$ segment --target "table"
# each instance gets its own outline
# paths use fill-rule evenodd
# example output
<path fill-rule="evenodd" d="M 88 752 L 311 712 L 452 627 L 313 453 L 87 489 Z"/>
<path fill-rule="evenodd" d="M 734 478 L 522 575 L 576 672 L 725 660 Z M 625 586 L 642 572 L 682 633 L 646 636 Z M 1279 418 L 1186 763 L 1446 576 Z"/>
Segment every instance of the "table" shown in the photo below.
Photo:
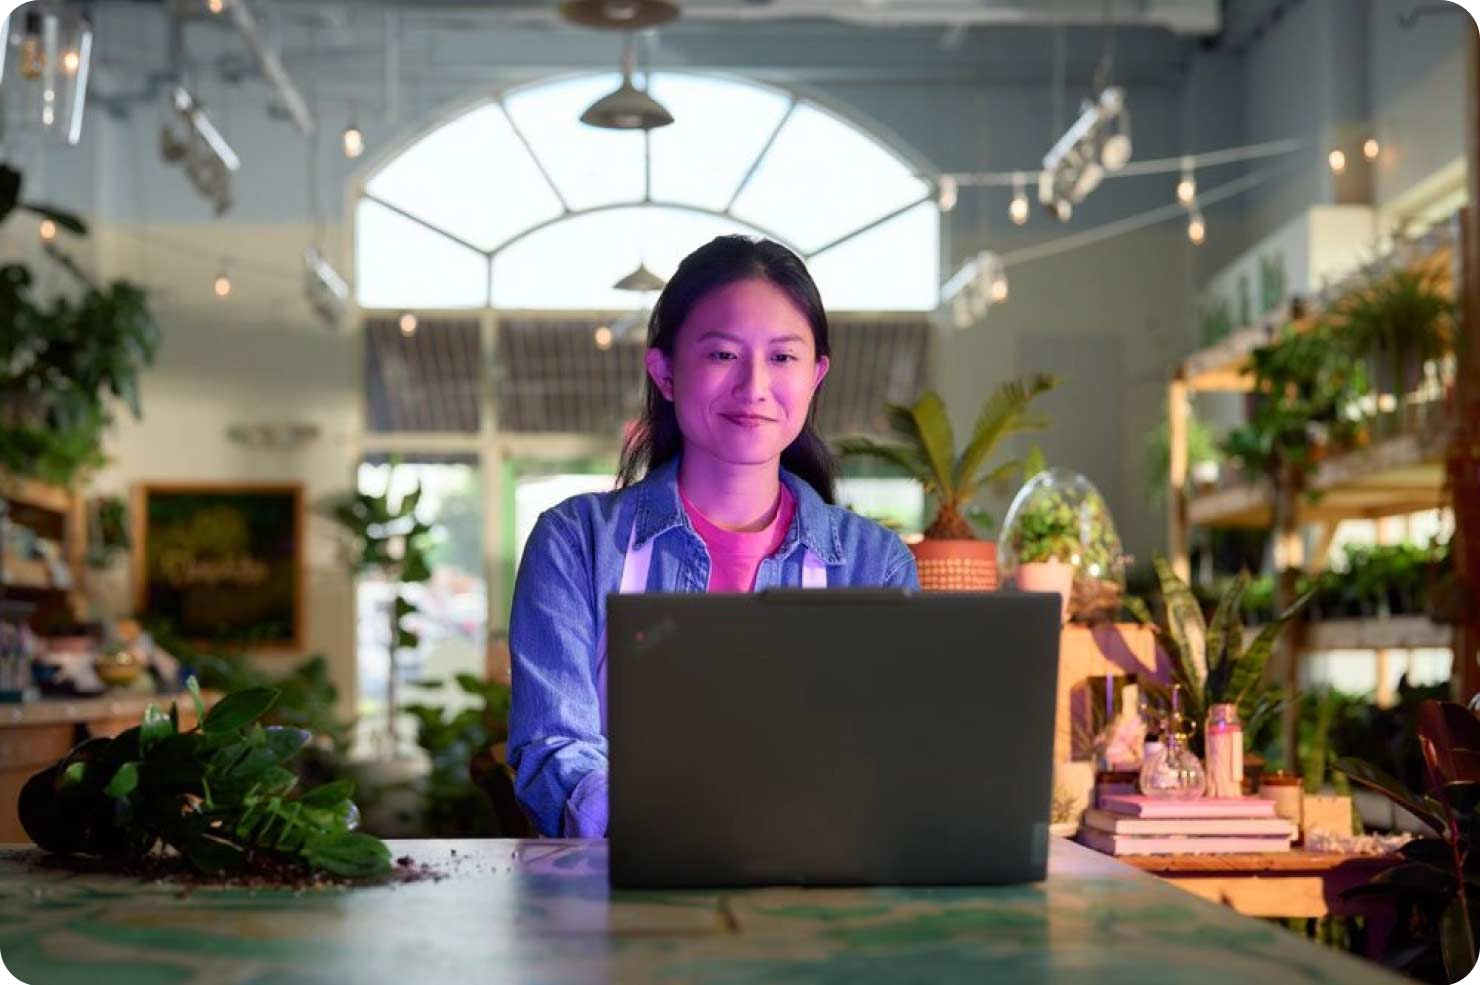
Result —
<path fill-rule="evenodd" d="M 1086 848 L 1054 838 L 1046 883 L 1005 887 L 612 892 L 608 887 L 606 844 L 601 841 L 393 841 L 392 851 L 449 869 L 444 881 L 313 893 L 200 888 L 183 899 L 176 888 L 104 876 L 80 876 L 40 863 L 34 848 L 0 847 L 0 953 L 12 973 L 31 984 L 106 981 L 113 985 L 291 982 L 295 985 L 430 982 L 657 982 L 690 985 L 929 983 L 1007 983 L 1094 982 L 1111 985 L 1195 982 L 1199 985 L 1397 985 L 1404 980 L 1386 970 L 1192 896 Z"/>
<path fill-rule="evenodd" d="M 1373 915 L 1372 904 L 1342 900 L 1342 891 L 1369 882 L 1375 875 L 1401 860 L 1393 856 L 1352 855 L 1313 852 L 1297 849 L 1285 853 L 1139 856 L 1124 857 L 1120 860 L 1137 869 L 1154 874 L 1180 888 L 1250 916 L 1277 918 L 1319 918 L 1327 916 Z"/>

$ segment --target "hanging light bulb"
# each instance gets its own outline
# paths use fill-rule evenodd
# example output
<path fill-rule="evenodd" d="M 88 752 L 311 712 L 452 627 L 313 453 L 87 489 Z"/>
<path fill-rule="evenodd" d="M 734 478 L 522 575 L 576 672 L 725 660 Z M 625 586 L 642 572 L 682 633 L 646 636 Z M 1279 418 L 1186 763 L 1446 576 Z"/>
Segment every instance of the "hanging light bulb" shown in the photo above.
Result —
<path fill-rule="evenodd" d="M 1190 206 L 1196 197 L 1197 191 L 1197 186 L 1190 160 L 1184 159 L 1181 177 L 1176 188 L 1176 196 L 1179 203 L 1185 207 Z"/>
<path fill-rule="evenodd" d="M 1001 303 L 1006 301 L 1008 297 L 1008 282 L 1005 271 L 999 270 L 991 281 L 990 294 L 991 298 L 994 303 Z"/>
<path fill-rule="evenodd" d="M 1339 149 L 1332 149 L 1328 156 L 1328 163 L 1332 173 L 1338 175 L 1343 174 L 1346 168 L 1346 157 L 1343 151 Z"/>
<path fill-rule="evenodd" d="M 347 159 L 357 159 L 364 152 L 365 146 L 363 133 L 352 121 L 344 130 L 342 136 L 343 153 Z"/>
<path fill-rule="evenodd" d="M 62 66 L 64 73 L 70 76 L 75 75 L 80 66 L 81 60 L 79 52 L 74 49 L 70 49 L 63 53 L 62 62 Z"/>
<path fill-rule="evenodd" d="M 206 0 L 206 7 L 209 12 L 214 15 L 218 15 L 224 12 L 226 0 Z"/>
<path fill-rule="evenodd" d="M 1380 153 L 1380 143 L 1374 138 L 1368 138 L 1363 145 L 1363 153 L 1367 160 L 1372 161 L 1376 160 Z"/>
<path fill-rule="evenodd" d="M 223 270 L 215 279 L 213 285 L 213 291 L 216 297 L 224 299 L 231 294 L 233 287 L 232 281 L 227 273 Z"/>
<path fill-rule="evenodd" d="M 39 235 L 41 240 L 46 243 L 52 242 L 56 239 L 58 230 L 54 221 L 50 219 L 43 219 L 39 225 Z"/>
<path fill-rule="evenodd" d="M 958 202 L 958 186 L 956 180 L 951 175 L 941 175 L 937 183 L 937 203 L 939 210 L 943 213 L 950 212 Z"/>
<path fill-rule="evenodd" d="M 613 343 L 613 333 L 611 328 L 605 325 L 601 325 L 596 328 L 594 332 L 594 342 L 597 348 L 601 350 L 605 350 L 610 349 Z"/>
<path fill-rule="evenodd" d="M 1014 193 L 1009 210 L 1011 221 L 1016 225 L 1021 226 L 1027 222 L 1029 214 L 1029 205 L 1025 190 L 1025 180 L 1023 174 L 1019 173 L 1013 176 Z"/>
<path fill-rule="evenodd" d="M 1056 201 L 1054 206 L 1057 217 L 1061 221 L 1067 221 L 1072 217 L 1073 207 L 1069 199 L 1065 198 L 1061 198 Z"/>
<path fill-rule="evenodd" d="M 1194 209 L 1190 215 L 1186 233 L 1191 243 L 1195 245 L 1200 245 L 1205 241 L 1206 231 L 1206 224 L 1203 216 L 1199 210 Z"/>
<path fill-rule="evenodd" d="M 409 338 L 416 333 L 418 326 L 418 321 L 417 316 L 413 313 L 408 311 L 401 315 L 398 324 L 399 329 L 402 335 Z"/>

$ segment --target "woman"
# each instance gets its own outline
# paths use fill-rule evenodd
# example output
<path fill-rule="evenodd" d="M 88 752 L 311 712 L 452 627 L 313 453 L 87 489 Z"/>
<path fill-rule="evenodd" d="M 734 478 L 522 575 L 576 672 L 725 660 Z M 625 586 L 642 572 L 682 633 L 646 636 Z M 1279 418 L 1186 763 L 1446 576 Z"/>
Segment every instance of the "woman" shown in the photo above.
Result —
<path fill-rule="evenodd" d="M 776 242 L 724 235 L 687 256 L 658 299 L 651 319 L 644 415 L 623 446 L 616 492 L 575 496 L 541 515 L 528 540 L 515 587 L 510 624 L 513 675 L 509 754 L 520 802 L 546 836 L 602 837 L 607 826 L 606 597 L 618 591 L 751 591 L 777 586 L 919 586 L 913 558 L 898 537 L 879 525 L 831 504 L 834 498 L 832 456 L 809 422 L 810 405 L 828 370 L 828 323 L 816 287 L 800 259 Z"/>

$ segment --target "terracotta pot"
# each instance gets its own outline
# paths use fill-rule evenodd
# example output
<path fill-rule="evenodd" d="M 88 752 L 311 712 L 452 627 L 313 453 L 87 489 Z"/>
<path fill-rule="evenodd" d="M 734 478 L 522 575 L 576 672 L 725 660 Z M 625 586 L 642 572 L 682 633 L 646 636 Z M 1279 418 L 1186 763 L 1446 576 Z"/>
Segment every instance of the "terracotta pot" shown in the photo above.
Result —
<path fill-rule="evenodd" d="M 1055 592 L 1061 597 L 1061 624 L 1067 622 L 1069 603 L 1073 588 L 1075 571 L 1072 565 L 1056 560 L 1044 562 L 1032 562 L 1020 564 L 1015 575 L 1018 590 L 1036 592 Z"/>
<path fill-rule="evenodd" d="M 927 539 L 908 546 L 915 557 L 922 591 L 994 591 L 998 586 L 997 561 L 997 544 L 991 541 L 947 539 Z"/>

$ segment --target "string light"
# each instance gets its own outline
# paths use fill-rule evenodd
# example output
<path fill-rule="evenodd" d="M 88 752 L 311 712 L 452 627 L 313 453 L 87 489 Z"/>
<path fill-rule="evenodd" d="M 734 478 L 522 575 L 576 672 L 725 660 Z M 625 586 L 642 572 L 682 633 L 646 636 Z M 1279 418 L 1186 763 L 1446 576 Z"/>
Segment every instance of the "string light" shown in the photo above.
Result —
<path fill-rule="evenodd" d="M 411 312 L 405 312 L 400 317 L 398 325 L 402 335 L 409 338 L 416 333 L 418 326 L 418 320 L 415 314 Z"/>
<path fill-rule="evenodd" d="M 213 285 L 213 290 L 216 297 L 224 299 L 231 294 L 233 287 L 232 282 L 228 274 L 224 270 L 215 277 Z"/>
<path fill-rule="evenodd" d="M 958 202 L 958 186 L 956 180 L 951 175 L 943 175 L 938 179 L 937 192 L 937 202 L 939 210 L 943 213 L 950 212 Z"/>
<path fill-rule="evenodd" d="M 1191 162 L 1184 160 L 1181 177 L 1176 187 L 1176 195 L 1178 202 L 1185 207 L 1190 206 L 1197 196 L 1197 186 Z"/>
<path fill-rule="evenodd" d="M 209 12 L 214 15 L 219 15 L 225 10 L 225 0 L 206 0 L 206 6 Z"/>
<path fill-rule="evenodd" d="M 996 275 L 992 280 L 990 290 L 991 298 L 994 303 L 1001 303 L 1007 301 L 1009 290 L 1008 281 L 1005 272 L 999 270 Z"/>
<path fill-rule="evenodd" d="M 343 152 L 346 158 L 353 159 L 358 158 L 364 152 L 365 146 L 363 132 L 352 122 L 343 132 L 342 137 Z"/>
<path fill-rule="evenodd" d="M 1200 245 L 1205 241 L 1206 231 L 1206 224 L 1203 216 L 1199 210 L 1193 210 L 1190 215 L 1186 233 L 1191 243 L 1195 245 Z"/>
<path fill-rule="evenodd" d="M 1343 151 L 1339 149 L 1332 149 L 1328 156 L 1328 163 L 1332 172 L 1337 175 L 1344 173 L 1346 166 L 1346 157 Z"/>
<path fill-rule="evenodd" d="M 1363 153 L 1367 160 L 1371 161 L 1376 160 L 1380 152 L 1380 143 L 1374 138 L 1368 138 L 1363 145 Z"/>
<path fill-rule="evenodd" d="M 1009 213 L 1012 222 L 1016 225 L 1022 226 L 1027 222 L 1029 215 L 1029 205 L 1025 189 L 1025 180 L 1023 175 L 1020 173 L 1013 176 L 1014 195 L 1010 204 Z"/>
<path fill-rule="evenodd" d="M 43 219 L 39 225 L 39 236 L 43 242 L 50 243 L 56 239 L 58 230 L 54 221 L 50 219 Z"/>
<path fill-rule="evenodd" d="M 597 348 L 603 350 L 610 349 L 613 343 L 613 333 L 610 327 L 602 325 L 595 329 L 594 336 L 594 342 Z"/>
<path fill-rule="evenodd" d="M 62 60 L 62 68 L 67 75 L 75 75 L 80 67 L 81 59 L 78 51 L 70 49 L 64 53 Z"/>

